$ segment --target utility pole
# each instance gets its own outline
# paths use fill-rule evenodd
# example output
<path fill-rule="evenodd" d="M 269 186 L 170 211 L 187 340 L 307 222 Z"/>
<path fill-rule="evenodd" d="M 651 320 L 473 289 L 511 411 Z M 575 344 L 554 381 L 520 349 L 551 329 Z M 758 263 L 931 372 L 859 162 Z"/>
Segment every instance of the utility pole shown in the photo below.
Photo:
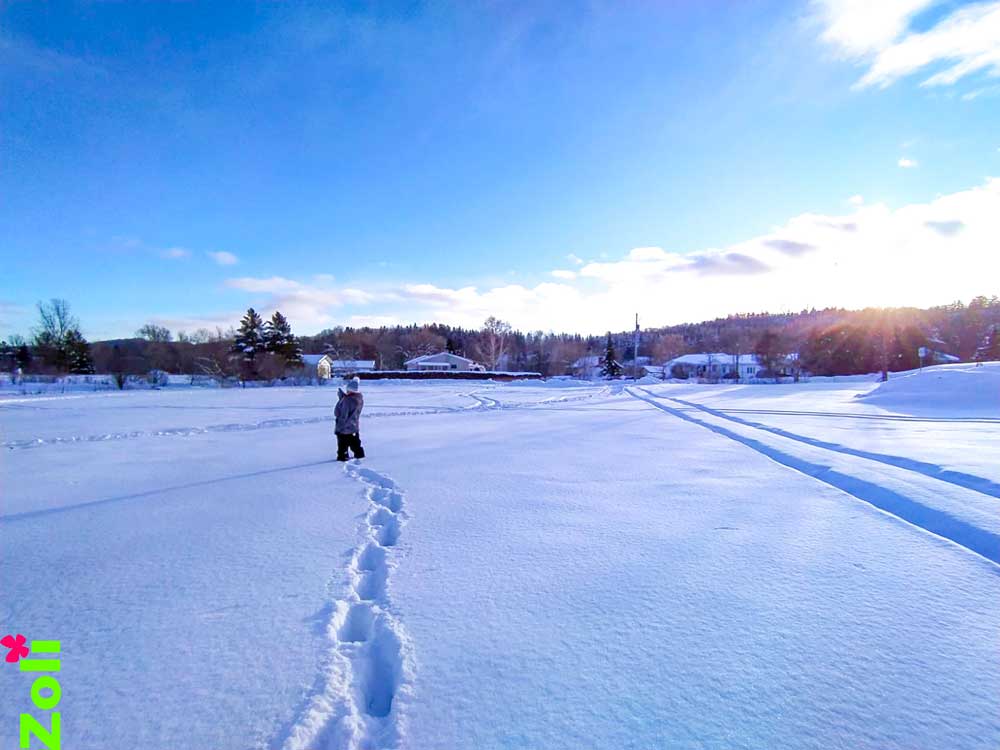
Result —
<path fill-rule="evenodd" d="M 633 372 L 633 378 L 637 383 L 638 375 L 638 355 L 640 335 L 639 318 L 638 313 L 636 313 L 636 320 L 633 345 L 634 345 Z"/>

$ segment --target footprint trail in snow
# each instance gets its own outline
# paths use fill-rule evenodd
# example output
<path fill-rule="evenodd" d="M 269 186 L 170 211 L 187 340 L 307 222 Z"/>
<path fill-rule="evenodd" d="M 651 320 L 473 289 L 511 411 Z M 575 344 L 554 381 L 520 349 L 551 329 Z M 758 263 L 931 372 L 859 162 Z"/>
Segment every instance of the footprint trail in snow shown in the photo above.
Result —
<path fill-rule="evenodd" d="M 413 672 L 412 648 L 404 628 L 389 599 L 388 582 L 393 566 L 392 557 L 406 519 L 403 494 L 391 479 L 353 463 L 345 466 L 345 474 L 363 485 L 368 506 L 358 529 L 358 543 L 352 551 L 342 595 L 333 605 L 326 633 L 329 649 L 322 688 L 316 693 L 281 747 L 285 750 L 368 750 L 399 747 L 404 733 L 404 704 L 410 695 Z"/>

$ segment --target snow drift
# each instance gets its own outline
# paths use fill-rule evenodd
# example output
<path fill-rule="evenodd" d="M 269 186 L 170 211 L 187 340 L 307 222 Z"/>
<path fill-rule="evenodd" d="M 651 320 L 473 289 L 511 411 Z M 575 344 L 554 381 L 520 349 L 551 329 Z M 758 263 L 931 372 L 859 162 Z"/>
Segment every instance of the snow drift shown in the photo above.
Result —
<path fill-rule="evenodd" d="M 866 394 L 857 396 L 870 404 L 892 410 L 910 413 L 944 413 L 971 416 L 1000 417 L 1000 362 L 991 362 L 979 365 L 969 364 L 940 365 L 894 377 Z"/>

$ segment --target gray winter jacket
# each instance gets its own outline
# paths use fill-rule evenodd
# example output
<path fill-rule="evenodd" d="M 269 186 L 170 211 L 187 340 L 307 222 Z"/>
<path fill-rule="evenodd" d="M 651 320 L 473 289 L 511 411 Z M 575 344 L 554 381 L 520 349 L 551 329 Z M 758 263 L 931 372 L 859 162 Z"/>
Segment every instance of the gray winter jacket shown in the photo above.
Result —
<path fill-rule="evenodd" d="M 336 419 L 335 432 L 341 434 L 353 434 L 359 432 L 360 416 L 365 402 L 360 392 L 348 393 L 338 390 L 338 402 L 335 408 L 335 415 Z"/>

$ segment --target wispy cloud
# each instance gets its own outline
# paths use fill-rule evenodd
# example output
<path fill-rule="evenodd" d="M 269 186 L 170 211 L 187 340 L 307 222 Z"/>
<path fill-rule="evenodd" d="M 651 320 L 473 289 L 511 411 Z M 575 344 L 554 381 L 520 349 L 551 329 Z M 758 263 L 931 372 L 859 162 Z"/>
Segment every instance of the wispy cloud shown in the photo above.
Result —
<path fill-rule="evenodd" d="M 233 253 L 226 251 L 210 251 L 206 254 L 217 264 L 223 266 L 229 266 L 237 264 L 239 261 L 238 257 Z"/>
<path fill-rule="evenodd" d="M 894 209 L 880 203 L 863 203 L 844 215 L 806 214 L 795 216 L 771 232 L 726 247 L 683 254 L 656 247 L 636 248 L 618 257 L 583 264 L 570 276 L 536 284 L 462 285 L 452 287 L 431 283 L 403 282 L 392 284 L 338 283 L 329 276 L 298 280 L 281 276 L 231 278 L 226 286 L 246 293 L 247 301 L 266 314 L 277 308 L 289 316 L 298 331 L 311 332 L 334 325 L 380 325 L 398 322 L 440 322 L 477 327 L 488 315 L 496 315 L 527 331 L 540 328 L 593 333 L 628 325 L 628 313 L 639 312 L 649 325 L 704 319 L 739 312 L 832 306 L 925 305 L 984 294 L 983 279 L 1000 277 L 1000 255 L 989 251 L 1000 232 L 1000 179 L 991 179 L 982 186 Z"/>
<path fill-rule="evenodd" d="M 6 331 L 12 333 L 15 326 L 19 324 L 24 324 L 27 318 L 30 313 L 28 308 L 13 302 L 4 301 L 0 300 L 0 331 Z"/>
<path fill-rule="evenodd" d="M 171 259 L 185 259 L 191 257 L 191 252 L 185 248 L 177 247 L 173 247 L 162 250 L 160 254 L 162 258 Z"/>
<path fill-rule="evenodd" d="M 814 245 L 804 242 L 777 238 L 773 239 L 765 240 L 763 244 L 769 247 L 773 248 L 786 255 L 797 257 L 816 250 L 817 249 Z"/>
<path fill-rule="evenodd" d="M 551 275 L 555 278 L 565 280 L 572 280 L 576 278 L 577 274 L 575 271 L 562 269 L 559 269 L 551 271 Z"/>
<path fill-rule="evenodd" d="M 964 222 L 957 220 L 946 220 L 942 221 L 928 220 L 924 222 L 926 227 L 946 237 L 953 237 L 963 230 L 965 226 Z"/>
<path fill-rule="evenodd" d="M 105 70 L 90 60 L 41 46 L 26 38 L 0 31 L 0 57 L 8 67 L 25 69 L 34 74 L 51 75 L 69 73 L 75 73 L 103 75 Z"/>
<path fill-rule="evenodd" d="M 919 165 L 917 161 L 906 157 L 902 157 L 898 160 L 897 165 L 901 168 L 907 169 L 911 168 L 915 168 Z"/>
<path fill-rule="evenodd" d="M 903 78 L 931 66 L 943 64 L 947 67 L 922 81 L 922 86 L 946 86 L 979 72 L 1000 76 L 1000 1 L 981 2 L 959 8 L 947 14 L 931 27 L 921 31 L 911 30 L 911 23 L 919 12 L 943 3 L 938 0 L 815 0 L 824 27 L 822 38 L 839 50 L 844 57 L 865 62 L 869 68 L 856 85 L 859 89 L 875 86 L 884 88 Z"/>
<path fill-rule="evenodd" d="M 851 196 L 848 200 L 848 203 L 853 206 L 859 206 L 863 205 L 865 201 L 863 196 L 859 194 Z"/>

